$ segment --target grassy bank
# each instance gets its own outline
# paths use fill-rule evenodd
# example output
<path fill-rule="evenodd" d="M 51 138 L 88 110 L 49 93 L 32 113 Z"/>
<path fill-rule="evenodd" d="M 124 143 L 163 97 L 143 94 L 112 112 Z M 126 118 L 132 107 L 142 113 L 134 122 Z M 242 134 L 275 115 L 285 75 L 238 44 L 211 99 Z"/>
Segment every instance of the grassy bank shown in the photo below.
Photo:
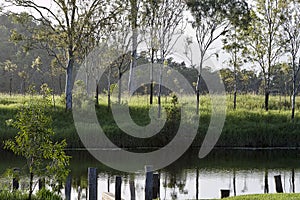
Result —
<path fill-rule="evenodd" d="M 263 110 L 263 106 L 264 100 L 263 96 L 249 95 L 239 95 L 237 101 L 237 110 L 232 110 L 232 96 L 227 95 L 227 108 L 225 125 L 223 129 L 221 137 L 216 146 L 223 147 L 300 147 L 300 114 L 298 111 L 300 108 L 300 103 L 297 103 L 295 120 L 291 122 L 288 104 L 283 97 L 275 96 L 271 96 L 270 101 L 270 111 L 267 112 Z M 178 121 L 174 120 L 169 120 L 159 134 L 147 139 L 138 139 L 128 135 L 118 128 L 111 112 L 107 110 L 106 97 L 100 97 L 100 104 L 96 109 L 97 115 L 102 128 L 110 139 L 119 146 L 124 147 L 158 147 L 163 146 L 173 139 L 178 127 Z M 55 140 L 67 139 L 68 147 L 73 148 L 82 147 L 81 141 L 76 132 L 71 111 L 66 113 L 60 97 L 56 97 L 56 108 L 49 108 L 53 121 L 53 128 L 56 133 Z M 16 130 L 6 126 L 5 121 L 14 117 L 19 107 L 26 101 L 30 100 L 30 96 L 15 95 L 11 97 L 3 94 L 0 97 L 0 141 L 14 137 Z M 145 125 L 151 121 L 148 114 L 150 107 L 146 96 L 133 97 L 130 101 L 123 100 L 123 104 L 128 104 L 130 107 L 130 113 L 135 123 L 141 125 Z M 211 110 L 211 103 L 208 96 L 202 96 L 200 108 L 200 125 L 198 130 L 198 134 L 192 146 L 201 146 L 204 137 L 210 122 Z M 172 108 L 171 97 L 164 97 L 162 101 L 164 107 Z M 300 102 L 299 98 L 296 102 Z"/>
<path fill-rule="evenodd" d="M 16 191 L 12 192 L 8 190 L 1 190 L 0 193 L 0 199 L 3 200 L 27 200 L 28 198 L 28 194 L 20 192 L 21 191 Z M 32 200 L 62 200 L 62 198 L 58 195 L 53 193 L 48 190 L 43 189 L 39 191 L 34 195 L 32 196 Z"/>
<path fill-rule="evenodd" d="M 228 198 L 224 198 L 224 200 L 287 200 L 285 199 L 292 200 L 296 200 L 300 199 L 300 194 L 257 194 L 253 195 L 248 195 L 233 197 Z"/>

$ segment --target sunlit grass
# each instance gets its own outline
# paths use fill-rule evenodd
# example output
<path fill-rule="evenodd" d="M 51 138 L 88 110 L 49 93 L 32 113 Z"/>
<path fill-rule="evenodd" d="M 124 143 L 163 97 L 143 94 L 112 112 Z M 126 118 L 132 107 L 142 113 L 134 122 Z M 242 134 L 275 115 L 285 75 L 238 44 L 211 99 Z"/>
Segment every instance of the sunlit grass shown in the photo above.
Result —
<path fill-rule="evenodd" d="M 267 113 L 264 109 L 264 95 L 238 95 L 237 100 L 237 109 L 233 110 L 233 95 L 226 95 L 226 120 L 221 137 L 218 142 L 217 146 L 244 147 L 300 147 L 300 97 L 297 97 L 296 112 L 296 117 L 294 121 L 291 120 L 290 101 L 289 97 L 270 96 L 270 109 Z M 100 105 L 96 107 L 96 112 L 101 126 L 107 135 L 114 139 L 117 144 L 122 143 L 123 146 L 156 146 L 163 145 L 163 141 L 167 142 L 171 137 L 167 137 L 162 141 L 157 138 L 140 142 L 133 140 L 124 133 L 116 126 L 113 115 L 107 107 L 107 96 L 100 94 L 99 101 Z M 55 96 L 55 109 L 53 100 L 50 110 L 53 121 L 53 128 L 56 133 L 55 140 L 67 139 L 68 147 L 83 147 L 77 133 L 74 125 L 72 113 L 64 110 L 64 97 Z M 6 94 L 0 94 L 0 141 L 11 138 L 16 134 L 16 130 L 6 125 L 5 121 L 13 118 L 20 106 L 26 101 L 38 100 L 41 96 L 30 96 L 16 95 L 10 96 Z M 149 95 L 137 95 L 129 97 L 123 94 L 121 104 L 125 106 L 129 105 L 131 117 L 136 124 L 140 126 L 144 126 L 150 123 L 149 112 L 151 108 L 149 101 Z M 211 95 L 202 95 L 200 98 L 200 125 L 198 131 L 198 135 L 195 140 L 193 146 L 200 146 L 205 135 L 210 122 L 212 107 Z M 184 107 L 191 117 L 195 114 L 195 108 L 196 96 L 178 96 L 178 107 Z M 172 96 L 162 96 L 161 100 L 163 108 L 172 107 Z M 170 125 L 167 125 L 162 134 L 172 134 L 176 129 Z M 157 108 L 157 96 L 153 100 L 154 112 Z M 116 104 L 117 98 L 112 96 L 112 102 Z M 95 104 L 84 104 L 83 106 L 92 106 Z M 122 142 L 119 141 L 122 137 Z"/>
<path fill-rule="evenodd" d="M 237 197 L 223 198 L 226 200 L 288 200 L 296 200 L 300 199 L 300 194 L 256 194 L 252 195 L 248 195 L 238 196 Z"/>

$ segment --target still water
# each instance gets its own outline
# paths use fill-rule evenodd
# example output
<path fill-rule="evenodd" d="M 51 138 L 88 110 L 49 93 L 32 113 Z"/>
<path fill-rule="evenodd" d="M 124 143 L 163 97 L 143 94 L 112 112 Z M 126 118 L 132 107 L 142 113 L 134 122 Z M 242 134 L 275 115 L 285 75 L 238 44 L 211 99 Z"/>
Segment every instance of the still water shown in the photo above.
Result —
<path fill-rule="evenodd" d="M 220 189 L 230 189 L 230 196 L 248 194 L 267 193 L 276 193 L 275 188 L 274 175 L 281 175 L 284 192 L 289 193 L 296 192 L 300 192 L 300 150 L 266 149 L 255 150 L 253 149 L 245 149 L 241 150 L 235 149 L 216 149 L 205 158 L 200 160 L 197 156 L 199 150 L 190 150 L 174 163 L 167 167 L 158 171 L 160 175 L 160 199 L 209 199 L 220 198 Z M 86 150 L 73 150 L 68 152 L 72 157 L 70 166 L 73 180 L 72 183 L 72 199 L 86 199 L 87 175 L 87 167 L 96 167 L 98 170 L 98 199 L 102 199 L 102 193 L 109 191 L 114 193 L 115 184 L 114 186 L 115 176 L 117 175 L 122 177 L 122 198 L 126 199 L 130 199 L 130 191 L 129 182 L 134 180 L 136 196 L 137 200 L 144 199 L 145 174 L 142 172 L 137 172 L 132 174 L 116 171 L 105 166 L 95 159 Z M 24 165 L 24 161 L 11 155 L 11 153 L 5 152 L 0 152 L 0 157 L 1 161 L 0 168 L 2 174 L 7 167 L 14 167 Z M 77 191 L 81 191 L 79 195 Z"/>

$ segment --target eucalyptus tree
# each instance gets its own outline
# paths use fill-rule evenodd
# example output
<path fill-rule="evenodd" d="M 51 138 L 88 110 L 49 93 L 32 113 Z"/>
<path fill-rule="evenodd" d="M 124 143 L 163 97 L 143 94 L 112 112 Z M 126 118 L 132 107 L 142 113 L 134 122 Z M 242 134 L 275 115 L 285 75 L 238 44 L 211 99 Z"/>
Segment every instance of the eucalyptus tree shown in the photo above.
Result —
<path fill-rule="evenodd" d="M 234 94 L 233 101 L 233 109 L 236 109 L 237 93 L 238 86 L 239 80 L 239 75 L 241 68 L 245 61 L 242 57 L 246 47 L 242 40 L 243 36 L 241 32 L 241 30 L 245 29 L 248 27 L 240 27 L 232 26 L 226 34 L 224 39 L 223 40 L 223 45 L 224 43 L 223 49 L 228 53 L 230 57 L 229 58 L 228 63 L 231 68 L 233 72 L 233 78 L 232 82 L 233 84 L 233 96 Z"/>
<path fill-rule="evenodd" d="M 284 31 L 284 34 L 282 35 L 284 42 L 284 47 L 288 55 L 289 60 L 291 63 L 290 65 L 292 84 L 292 88 L 291 109 L 292 107 L 291 114 L 291 118 L 294 119 L 295 113 L 295 109 L 296 95 L 300 86 L 297 82 L 299 76 L 300 66 L 300 2 L 295 0 L 288 0 L 290 1 L 286 1 L 286 7 L 282 10 L 283 14 L 282 13 L 283 22 L 282 27 Z"/>
<path fill-rule="evenodd" d="M 131 66 L 136 65 L 136 55 L 134 55 L 135 57 L 132 57 L 132 48 L 130 51 L 130 44 L 133 44 L 133 40 L 132 42 L 133 36 L 133 31 L 130 31 L 129 28 L 131 23 L 129 19 L 130 14 L 128 10 L 124 9 L 122 13 L 118 16 L 117 20 L 117 24 L 114 27 L 114 31 L 111 32 L 108 38 L 108 41 L 109 45 L 114 47 L 116 52 L 119 56 L 115 61 L 112 67 L 116 68 L 117 69 L 118 89 L 118 101 L 119 105 L 121 103 L 122 91 L 122 78 L 124 73 L 129 70 L 129 67 L 132 71 L 133 67 Z M 134 38 L 137 40 L 136 43 L 139 44 L 139 38 Z M 135 45 L 134 48 L 136 47 Z"/>
<path fill-rule="evenodd" d="M 132 80 L 134 76 L 133 71 L 134 73 L 133 69 L 137 67 L 137 56 L 138 40 L 139 30 L 138 32 L 140 20 L 138 20 L 140 17 L 140 8 L 143 0 L 127 0 L 127 2 L 129 6 L 128 10 L 130 10 L 130 12 L 128 16 L 130 23 L 132 34 L 132 59 L 130 67 L 128 83 L 128 91 L 130 95 L 132 88 L 133 84 L 133 80 Z"/>
<path fill-rule="evenodd" d="M 197 113 L 199 113 L 200 93 L 200 83 L 203 66 L 205 62 L 212 56 L 211 51 L 212 44 L 226 34 L 232 25 L 239 25 L 241 21 L 248 18 L 249 12 L 248 3 L 244 0 L 186 0 L 188 6 L 190 10 L 193 17 L 192 25 L 196 32 L 196 36 L 199 49 L 200 52 L 199 57 L 198 78 L 196 86 L 197 104 Z"/>
<path fill-rule="evenodd" d="M 84 1 L 82 0 L 50 0 L 50 6 L 45 6 L 43 2 L 37 1 L 15 0 L 5 0 L 12 5 L 19 6 L 31 10 L 31 13 L 24 14 L 16 14 L 19 22 L 24 24 L 29 21 L 26 19 L 33 19 L 34 22 L 40 25 L 38 29 L 29 30 L 32 34 L 26 37 L 26 36 L 14 38 L 20 40 L 27 41 L 27 48 L 45 48 L 51 56 L 54 56 L 57 61 L 66 71 L 66 83 L 65 87 L 66 101 L 66 109 L 68 110 L 72 109 L 72 94 L 74 65 L 82 61 L 82 56 L 86 55 L 86 51 L 89 50 L 97 44 L 101 39 L 103 30 L 104 30 L 111 25 L 116 14 L 119 10 L 121 2 L 117 1 L 101 0 Z"/>
<path fill-rule="evenodd" d="M 150 0 L 146 5 L 146 21 L 150 30 L 150 35 L 148 43 L 150 43 L 151 55 L 151 60 L 150 89 L 150 105 L 153 101 L 153 68 L 154 58 L 157 53 L 159 54 L 159 60 L 162 66 L 165 64 L 166 57 L 174 51 L 174 47 L 178 40 L 183 34 L 186 26 L 184 19 L 184 13 L 186 6 L 184 0 Z M 161 105 L 162 73 L 160 68 L 158 88 L 158 115 L 160 115 Z"/>
<path fill-rule="evenodd" d="M 271 81 L 274 74 L 275 67 L 282 55 L 283 51 L 282 44 L 281 45 L 282 38 L 280 32 L 280 27 L 282 24 L 282 10 L 285 6 L 285 0 L 257 0 L 256 3 L 255 9 L 252 10 L 252 20 L 246 36 L 245 37 L 247 44 L 247 53 L 249 58 L 253 63 L 257 63 L 262 71 L 263 79 L 263 84 L 265 96 L 265 110 L 268 111 L 269 107 L 269 98 L 271 86 Z"/>

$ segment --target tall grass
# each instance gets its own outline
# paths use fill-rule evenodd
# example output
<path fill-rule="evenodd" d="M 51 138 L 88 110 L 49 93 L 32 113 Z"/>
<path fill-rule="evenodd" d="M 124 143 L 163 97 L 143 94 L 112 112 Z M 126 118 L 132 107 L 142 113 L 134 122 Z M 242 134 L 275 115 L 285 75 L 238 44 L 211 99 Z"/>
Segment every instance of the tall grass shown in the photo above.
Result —
<path fill-rule="evenodd" d="M 223 147 L 300 147 L 300 98 L 297 97 L 295 121 L 291 121 L 289 106 L 289 98 L 274 96 L 270 96 L 270 111 L 264 111 L 264 97 L 257 95 L 251 95 L 238 95 L 237 102 L 237 109 L 233 111 L 233 96 L 227 95 L 227 108 L 225 125 L 217 145 Z M 100 125 L 106 134 L 113 142 L 122 147 L 161 147 L 170 142 L 176 133 L 177 128 L 175 121 L 167 123 L 162 131 L 157 135 L 147 139 L 140 139 L 134 138 L 123 132 L 117 126 L 111 111 L 107 109 L 107 96 L 99 96 L 100 105 L 96 107 L 96 111 Z M 56 107 L 49 108 L 53 121 L 53 127 L 56 134 L 54 139 L 58 141 L 67 138 L 68 148 L 79 148 L 83 146 L 74 126 L 73 117 L 71 112 L 65 112 L 64 105 L 60 97 L 56 95 Z M 15 95 L 11 96 L 2 94 L 0 96 L 0 141 L 14 137 L 17 131 L 6 125 L 5 121 L 13 118 L 20 106 L 26 101 L 40 98 L 37 96 L 33 97 L 29 96 Z M 149 110 L 151 107 L 149 103 L 149 96 L 134 96 L 130 98 L 123 95 L 122 104 L 130 106 L 130 113 L 133 120 L 138 125 L 143 126 L 150 123 Z M 211 101 L 209 95 L 201 96 L 200 107 L 200 125 L 198 130 L 198 134 L 192 146 L 201 146 L 204 137 L 210 122 L 211 112 Z M 194 104 L 195 100 L 194 96 L 179 97 L 179 106 L 190 107 Z M 173 106 L 171 96 L 162 97 L 163 107 L 169 108 Z M 155 99 L 154 106 L 158 105 Z M 118 100 L 113 98 L 112 101 L 115 102 Z"/>

